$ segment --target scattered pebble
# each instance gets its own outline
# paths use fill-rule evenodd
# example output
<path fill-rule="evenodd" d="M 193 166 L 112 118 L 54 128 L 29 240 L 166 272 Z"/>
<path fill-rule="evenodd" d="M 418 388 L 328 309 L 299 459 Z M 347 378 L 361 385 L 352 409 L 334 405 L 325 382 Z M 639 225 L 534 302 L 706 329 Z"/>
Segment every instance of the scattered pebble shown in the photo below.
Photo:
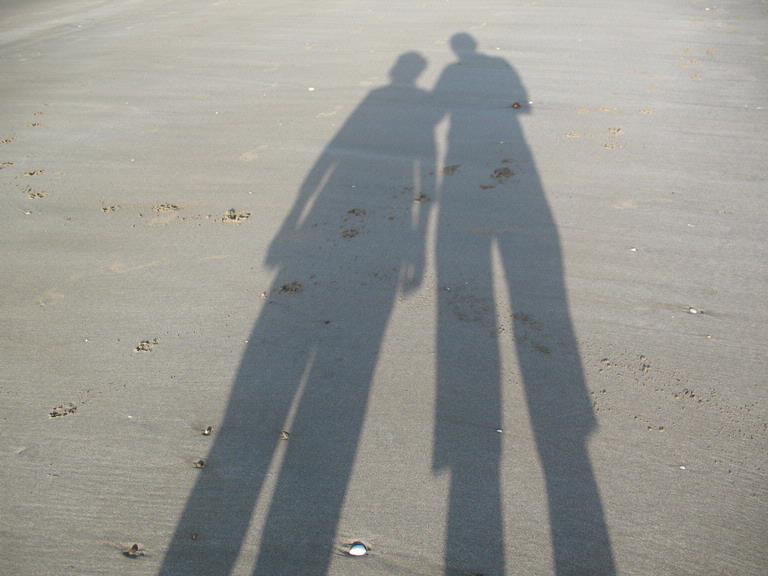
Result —
<path fill-rule="evenodd" d="M 299 281 L 295 281 L 288 283 L 284 284 L 280 289 L 280 294 L 297 294 L 303 291 L 303 286 Z"/>
<path fill-rule="evenodd" d="M 491 177 L 498 181 L 497 182 L 501 183 L 505 181 L 514 175 L 513 171 L 508 167 L 505 166 L 500 168 L 495 169 Z"/>
<path fill-rule="evenodd" d="M 451 176 L 455 174 L 457 172 L 461 165 L 460 164 L 456 164 L 454 165 L 450 165 L 443 167 L 442 173 L 447 176 Z"/>
<path fill-rule="evenodd" d="M 208 426 L 201 431 L 202 435 L 207 436 L 211 435 L 213 430 L 213 426 Z"/>
<path fill-rule="evenodd" d="M 134 543 L 129 547 L 127 549 L 123 550 L 123 554 L 127 557 L 132 558 L 137 558 L 145 555 L 145 550 L 143 545 L 138 543 Z"/>
<path fill-rule="evenodd" d="M 127 556 L 129 558 L 139 558 L 140 556 L 144 556 L 144 547 L 140 544 L 132 544 L 127 550 L 123 550 L 123 556 Z"/>
<path fill-rule="evenodd" d="M 514 102 L 511 106 L 511 108 L 515 109 L 519 109 L 521 108 L 521 104 L 518 102 Z"/>
<path fill-rule="evenodd" d="M 222 218 L 222 222 L 229 222 L 238 223 L 249 218 L 252 213 L 245 211 L 238 211 L 233 208 L 228 210 Z"/>
<path fill-rule="evenodd" d="M 143 340 L 135 347 L 134 352 L 151 352 L 154 345 L 156 345 L 159 343 L 157 337 L 152 340 Z"/>
<path fill-rule="evenodd" d="M 69 415 L 75 413 L 77 409 L 76 405 L 72 403 L 65 403 L 57 406 L 49 412 L 49 416 L 52 418 Z"/>
<path fill-rule="evenodd" d="M 193 464 L 194 468 L 198 469 L 202 469 L 206 466 L 206 462 L 202 459 L 198 459 L 193 462 Z"/>
<path fill-rule="evenodd" d="M 158 213 L 177 211 L 181 208 L 177 205 L 173 204 L 164 203 L 154 206 L 154 210 Z"/>

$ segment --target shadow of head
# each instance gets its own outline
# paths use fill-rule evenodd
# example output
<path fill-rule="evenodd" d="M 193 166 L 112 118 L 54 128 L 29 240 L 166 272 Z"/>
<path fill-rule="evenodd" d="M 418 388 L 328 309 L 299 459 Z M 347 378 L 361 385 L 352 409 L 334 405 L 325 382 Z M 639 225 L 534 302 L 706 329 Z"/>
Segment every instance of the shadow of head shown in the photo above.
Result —
<path fill-rule="evenodd" d="M 390 78 L 393 84 L 413 84 L 416 80 L 423 72 L 427 66 L 427 60 L 417 52 L 406 52 L 399 57 L 391 69 L 389 73 Z"/>
<path fill-rule="evenodd" d="M 450 44 L 453 51 L 460 59 L 464 59 L 473 55 L 476 51 L 477 47 L 477 43 L 473 36 L 467 33 L 457 33 L 452 36 L 450 40 Z"/>

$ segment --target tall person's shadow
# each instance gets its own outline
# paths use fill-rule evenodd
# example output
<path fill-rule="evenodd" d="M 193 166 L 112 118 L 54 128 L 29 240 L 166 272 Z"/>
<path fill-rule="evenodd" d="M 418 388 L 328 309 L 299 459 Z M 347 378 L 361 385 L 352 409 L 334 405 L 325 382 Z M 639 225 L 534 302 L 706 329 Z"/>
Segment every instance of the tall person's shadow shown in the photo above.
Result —
<path fill-rule="evenodd" d="M 438 369 L 434 469 L 451 473 L 445 561 L 448 572 L 458 569 L 489 576 L 505 574 L 503 507 L 500 474 L 502 463 L 502 383 L 497 316 L 513 326 L 516 354 L 539 457 L 545 477 L 555 569 L 558 576 L 569 574 L 609 575 L 615 573 L 610 544 L 599 494 L 586 445 L 595 423 L 569 310 L 558 231 L 518 117 L 530 110 L 525 89 L 513 68 L 503 59 L 478 53 L 475 40 L 469 34 L 456 34 L 450 43 L 459 60 L 444 70 L 435 89 L 434 100 L 450 121 L 443 183 L 440 191 L 436 257 L 438 272 Z M 513 310 L 497 310 L 494 294 L 494 250 L 501 259 L 501 278 Z"/>
<path fill-rule="evenodd" d="M 163 563 L 161 574 L 228 576 L 234 570 L 267 474 L 282 441 L 286 447 L 263 529 L 254 575 L 326 574 L 333 552 L 338 524 L 359 441 L 373 375 L 384 332 L 399 291 L 415 287 L 420 280 L 424 258 L 426 212 L 413 200 L 433 189 L 435 111 L 430 94 L 415 86 L 427 62 L 415 52 L 401 55 L 390 72 L 391 84 L 372 91 L 351 115 L 308 174 L 293 207 L 269 249 L 267 263 L 278 271 L 251 335 L 234 383 L 226 412 L 205 466 L 188 500 Z"/>

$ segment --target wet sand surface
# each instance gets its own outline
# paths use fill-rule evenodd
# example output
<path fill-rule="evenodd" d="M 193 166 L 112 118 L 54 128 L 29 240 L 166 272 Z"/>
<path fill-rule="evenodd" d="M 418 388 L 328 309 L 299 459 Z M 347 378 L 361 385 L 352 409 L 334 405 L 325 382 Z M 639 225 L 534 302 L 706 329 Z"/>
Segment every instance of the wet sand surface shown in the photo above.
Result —
<path fill-rule="evenodd" d="M 0 359 L 0 574 L 44 574 L 419 574 L 763 574 L 768 570 L 766 498 L 768 455 L 768 317 L 766 113 L 768 15 L 762 2 L 428 2 L 66 1 L 0 5 Z M 369 547 L 366 558 L 349 557 L 357 540 Z"/>

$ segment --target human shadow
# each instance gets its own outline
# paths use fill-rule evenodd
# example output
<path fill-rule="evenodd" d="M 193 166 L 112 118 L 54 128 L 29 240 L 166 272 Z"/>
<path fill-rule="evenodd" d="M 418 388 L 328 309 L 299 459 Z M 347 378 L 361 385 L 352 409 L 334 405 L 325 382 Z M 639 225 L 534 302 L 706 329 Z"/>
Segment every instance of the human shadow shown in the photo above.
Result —
<path fill-rule="evenodd" d="M 276 273 L 242 358 L 223 421 L 179 521 L 161 569 L 161 575 L 232 574 L 271 467 L 278 470 L 263 526 L 254 574 L 327 574 L 332 556 L 339 519 L 357 451 L 375 366 L 397 295 L 419 286 L 424 266 L 428 210 L 438 204 L 435 257 L 438 278 L 437 383 L 433 469 L 450 475 L 444 566 L 446 574 L 504 574 L 506 570 L 501 473 L 502 463 L 502 382 L 499 332 L 509 323 L 546 486 L 556 574 L 612 575 L 615 571 L 602 505 L 586 445 L 595 424 L 567 300 L 559 235 L 518 116 L 531 112 L 525 89 L 514 70 L 505 60 L 481 54 L 472 36 L 457 33 L 450 42 L 459 60 L 444 69 L 432 94 L 415 86 L 427 62 L 415 52 L 401 55 L 390 72 L 391 83 L 372 91 L 349 117 L 307 175 L 297 199 L 270 246 L 266 262 Z M 451 121 L 439 190 L 435 190 L 435 126 L 443 117 Z M 499 310 L 494 285 L 507 291 L 512 310 Z"/>
<path fill-rule="evenodd" d="M 519 368 L 539 456 L 545 477 L 555 569 L 558 576 L 569 574 L 614 575 L 612 552 L 598 489 L 587 449 L 587 439 L 596 426 L 569 310 L 558 231 L 518 117 L 531 111 L 525 89 L 513 68 L 504 59 L 477 52 L 475 39 L 464 33 L 453 36 L 450 43 L 459 60 L 445 68 L 433 92 L 436 104 L 450 120 L 446 158 L 439 198 L 436 250 L 438 282 L 438 365 L 433 468 L 450 473 L 449 511 L 445 545 L 446 569 L 459 569 L 488 576 L 505 574 L 503 511 L 500 481 L 502 458 L 502 381 L 498 333 L 511 323 Z M 513 310 L 498 310 L 494 293 L 494 257 L 501 261 L 500 276 Z"/>
<path fill-rule="evenodd" d="M 282 442 L 285 449 L 263 528 L 254 575 L 325 575 L 334 551 L 334 539 L 361 432 L 369 391 L 384 332 L 398 293 L 417 287 L 423 270 L 426 215 L 417 199 L 433 194 L 434 126 L 438 116 L 429 94 L 415 85 L 427 63 L 418 53 L 401 54 L 390 72 L 391 83 L 370 92 L 327 146 L 304 181 L 296 201 L 269 248 L 266 263 L 277 271 L 237 372 L 224 418 L 206 462 L 187 502 L 162 565 L 161 574 L 208 575 L 226 576 L 232 573 L 269 470 Z"/>

